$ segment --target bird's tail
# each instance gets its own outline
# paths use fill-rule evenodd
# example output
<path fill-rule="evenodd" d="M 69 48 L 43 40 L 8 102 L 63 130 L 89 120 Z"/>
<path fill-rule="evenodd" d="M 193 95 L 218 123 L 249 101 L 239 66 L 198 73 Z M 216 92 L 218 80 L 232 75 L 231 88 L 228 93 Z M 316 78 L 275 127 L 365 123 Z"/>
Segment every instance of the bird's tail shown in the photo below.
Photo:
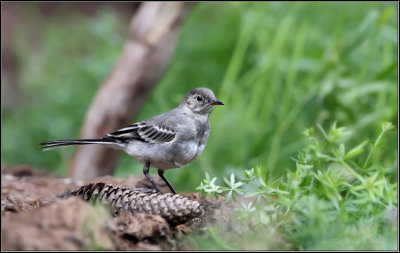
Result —
<path fill-rule="evenodd" d="M 87 139 L 67 140 L 60 140 L 45 142 L 39 144 L 42 145 L 42 150 L 44 151 L 56 148 L 67 146 L 77 145 L 98 144 L 110 144 L 114 145 L 114 146 L 119 144 L 118 141 L 112 138 L 104 137 L 106 138 L 98 139 Z"/>

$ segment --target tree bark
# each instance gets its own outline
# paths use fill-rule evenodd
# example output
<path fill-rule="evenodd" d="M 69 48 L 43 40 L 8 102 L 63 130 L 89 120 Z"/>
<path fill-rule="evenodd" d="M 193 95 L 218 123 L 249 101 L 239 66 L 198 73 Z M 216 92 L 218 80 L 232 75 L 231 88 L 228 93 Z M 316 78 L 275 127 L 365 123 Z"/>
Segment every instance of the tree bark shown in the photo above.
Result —
<path fill-rule="evenodd" d="M 80 138 L 99 138 L 110 132 L 114 131 L 131 123 L 132 119 L 136 116 L 156 84 L 164 73 L 174 50 L 179 32 L 184 20 L 192 7 L 194 3 L 176 2 L 147 2 L 142 4 L 132 19 L 130 26 L 129 36 L 125 44 L 121 55 L 116 65 L 96 95 L 87 113 Z M 68 175 L 76 179 L 87 179 L 99 176 L 112 174 L 118 162 L 120 151 L 114 150 L 101 145 L 90 145 L 86 146 L 78 146 L 69 167 Z"/>

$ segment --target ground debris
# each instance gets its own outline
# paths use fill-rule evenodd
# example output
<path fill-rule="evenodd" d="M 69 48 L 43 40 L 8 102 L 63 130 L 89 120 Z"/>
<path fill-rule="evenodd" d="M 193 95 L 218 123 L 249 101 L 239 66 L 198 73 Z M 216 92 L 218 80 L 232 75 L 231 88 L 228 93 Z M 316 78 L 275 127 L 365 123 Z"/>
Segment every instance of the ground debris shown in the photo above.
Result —
<path fill-rule="evenodd" d="M 221 214 L 219 210 L 223 204 L 223 200 L 208 200 L 195 193 L 191 193 L 180 195 L 168 193 L 161 194 L 149 189 L 144 189 L 147 180 L 143 177 L 136 177 L 130 176 L 125 180 L 108 176 L 96 178 L 89 181 L 77 181 L 67 178 L 58 178 L 25 166 L 18 166 L 14 172 L 13 167 L 2 168 L 1 182 L 2 186 L 1 196 L 2 216 L 2 250 L 179 250 L 182 244 L 179 240 L 186 234 L 195 232 L 220 219 L 217 215 Z M 162 192 L 167 192 L 168 187 L 162 187 Z M 100 204 L 103 200 L 108 205 Z M 63 193 L 63 198 L 57 197 Z"/>
<path fill-rule="evenodd" d="M 57 204 L 46 205 L 45 207 L 35 209 L 30 212 L 13 213 L 3 217 L 1 226 L 2 232 L 2 250 L 77 250 L 82 249 L 84 245 L 83 226 L 81 226 L 90 208 L 86 203 L 76 197 L 75 199 L 61 200 L 57 201 Z"/>

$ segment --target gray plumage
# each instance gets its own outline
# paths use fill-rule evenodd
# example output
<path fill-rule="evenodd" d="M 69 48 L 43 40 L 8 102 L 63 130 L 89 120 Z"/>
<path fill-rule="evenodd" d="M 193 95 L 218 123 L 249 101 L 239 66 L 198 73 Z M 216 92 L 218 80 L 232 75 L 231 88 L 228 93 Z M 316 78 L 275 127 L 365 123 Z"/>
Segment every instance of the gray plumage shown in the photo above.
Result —
<path fill-rule="evenodd" d="M 122 150 L 134 157 L 140 162 L 144 164 L 143 172 L 157 190 L 160 191 L 156 184 L 152 180 L 148 173 L 150 166 L 157 168 L 160 176 L 170 188 L 173 193 L 177 193 L 163 175 L 164 171 L 169 169 L 182 167 L 190 163 L 198 157 L 203 151 L 208 138 L 210 129 L 209 122 L 209 115 L 212 111 L 215 105 L 224 105 L 217 99 L 211 89 L 205 88 L 197 88 L 187 93 L 182 102 L 175 108 L 167 112 L 144 121 L 138 122 L 108 134 L 104 137 L 99 139 L 61 140 L 41 143 L 43 150 L 47 150 L 64 146 L 94 144 L 104 144 L 114 148 Z"/>

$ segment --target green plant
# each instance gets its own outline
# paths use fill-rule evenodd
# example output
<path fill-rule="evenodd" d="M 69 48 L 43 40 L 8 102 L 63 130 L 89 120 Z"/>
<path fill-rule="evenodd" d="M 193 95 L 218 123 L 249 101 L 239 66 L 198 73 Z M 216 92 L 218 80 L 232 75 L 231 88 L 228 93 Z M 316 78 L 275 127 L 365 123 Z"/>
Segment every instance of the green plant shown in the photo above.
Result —
<path fill-rule="evenodd" d="M 381 132 L 375 141 L 366 140 L 347 150 L 345 140 L 350 133 L 345 127 L 337 127 L 336 123 L 332 124 L 328 132 L 318 125 L 321 136 L 316 135 L 314 128 L 306 129 L 304 133 L 308 139 L 308 145 L 299 152 L 295 160 L 296 170 L 287 170 L 286 175 L 271 179 L 269 171 L 259 166 L 243 172 L 242 179 L 238 181 L 232 173 L 229 181 L 224 177 L 225 186 L 215 184 L 216 178 L 210 179 L 208 174 L 197 189 L 206 195 L 217 196 L 225 193 L 227 201 L 233 200 L 236 204 L 236 222 L 241 223 L 241 228 L 231 233 L 225 231 L 224 236 L 214 236 L 222 231 L 215 228 L 207 235 L 219 241 L 216 245 L 228 245 L 235 249 L 288 249 L 311 250 L 392 250 L 397 248 L 397 183 L 394 171 L 398 168 L 390 168 L 378 165 L 381 158 L 382 146 L 385 135 L 394 128 L 390 122 L 381 124 Z M 365 151 L 369 146 L 369 152 Z"/>

